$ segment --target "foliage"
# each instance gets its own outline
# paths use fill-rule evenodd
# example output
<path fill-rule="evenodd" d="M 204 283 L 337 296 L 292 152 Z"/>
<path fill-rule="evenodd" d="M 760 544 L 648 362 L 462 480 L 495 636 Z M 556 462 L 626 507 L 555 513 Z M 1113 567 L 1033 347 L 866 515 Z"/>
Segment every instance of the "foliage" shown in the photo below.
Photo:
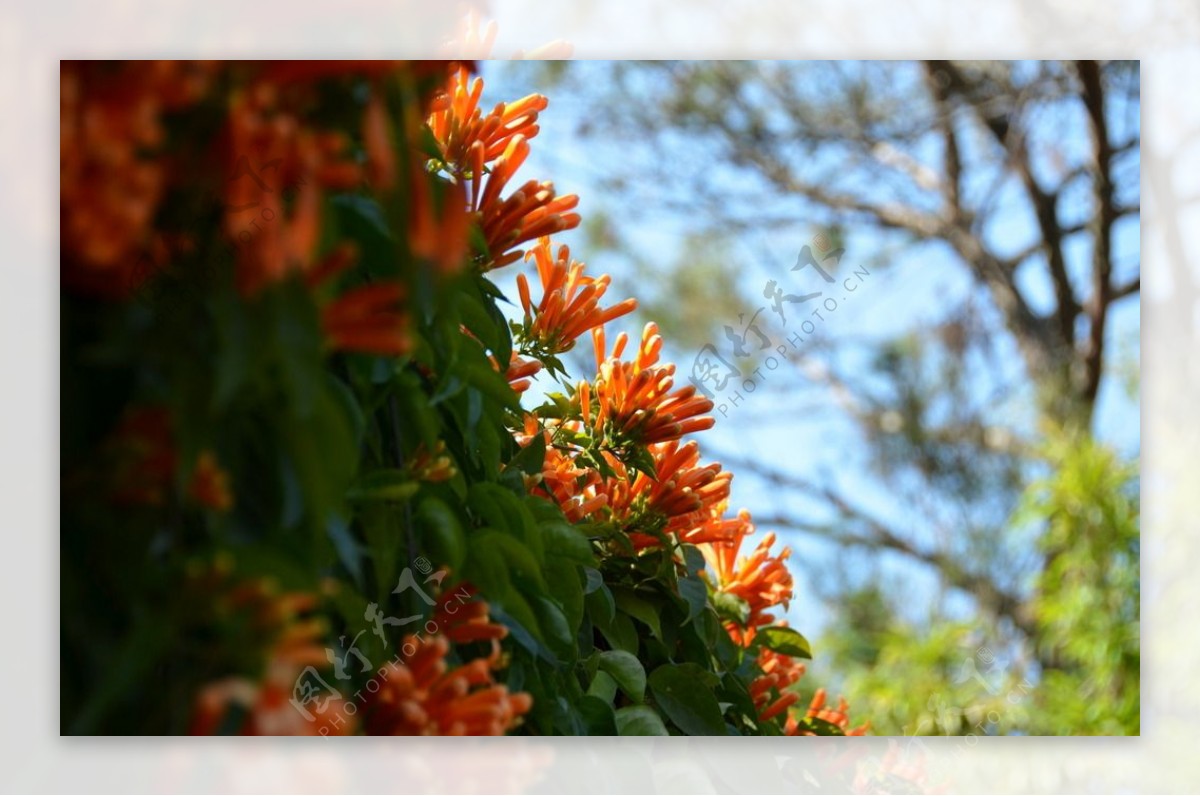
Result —
<path fill-rule="evenodd" d="M 237 64 L 64 62 L 63 69 L 61 720 L 64 733 L 453 734 L 841 734 L 850 731 L 844 702 L 827 709 L 820 690 L 806 713 L 789 714 L 809 644 L 769 612 L 791 596 L 791 580 L 769 536 L 749 560 L 737 557 L 750 515 L 726 516 L 729 477 L 680 438 L 710 426 L 712 403 L 673 383 L 673 367 L 657 361 L 662 342 L 651 325 L 628 360 L 624 334 L 607 350 L 603 325 L 632 308 L 629 302 L 599 307 L 609 277 L 592 278 L 548 237 L 579 224 L 575 199 L 542 182 L 507 185 L 526 155 L 545 99 L 534 95 L 485 113 L 477 107 L 482 86 L 456 65 L 326 61 Z M 518 318 L 489 273 L 526 257 L 535 261 L 544 296 L 537 302 L 523 277 Z M 570 383 L 556 357 L 590 331 L 598 359 L 594 377 Z M 522 393 L 539 370 L 563 382 L 541 407 L 523 405 Z"/>

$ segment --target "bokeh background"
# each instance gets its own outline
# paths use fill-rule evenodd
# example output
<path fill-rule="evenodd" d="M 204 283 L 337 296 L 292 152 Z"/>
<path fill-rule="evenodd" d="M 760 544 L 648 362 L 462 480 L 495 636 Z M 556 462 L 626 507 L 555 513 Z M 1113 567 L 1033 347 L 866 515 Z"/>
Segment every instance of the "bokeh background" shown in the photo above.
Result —
<path fill-rule="evenodd" d="M 793 626 L 817 639 L 814 668 L 884 735 L 1136 735 L 1139 731 L 1139 593 L 1140 76 L 1137 62 L 855 61 L 831 62 L 520 62 L 484 64 L 489 103 L 537 92 L 551 97 L 533 157 L 558 186 L 584 197 L 584 225 L 572 234 L 574 250 L 639 299 L 639 312 L 623 324 L 631 334 L 653 320 L 673 347 L 668 358 L 714 396 L 718 429 L 702 441 L 704 455 L 736 472 L 732 505 L 752 510 L 760 534 L 774 530 L 792 549 L 798 591 L 788 616 Z"/>

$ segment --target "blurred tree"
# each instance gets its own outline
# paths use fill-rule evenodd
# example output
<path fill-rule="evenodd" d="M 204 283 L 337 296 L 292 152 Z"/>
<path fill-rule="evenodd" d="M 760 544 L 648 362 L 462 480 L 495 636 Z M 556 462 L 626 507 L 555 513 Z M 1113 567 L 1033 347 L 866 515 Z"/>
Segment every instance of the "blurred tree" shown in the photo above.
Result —
<path fill-rule="evenodd" d="M 787 462 L 709 449 L 710 454 L 806 503 L 780 499 L 778 516 L 759 518 L 759 526 L 787 528 L 857 553 L 858 576 L 811 578 L 835 612 L 825 647 L 856 705 L 876 705 L 875 730 L 881 733 L 1136 733 L 1138 729 L 1138 516 L 1135 467 L 1092 440 L 1101 384 L 1129 380 L 1128 355 L 1115 364 L 1112 307 L 1139 294 L 1140 272 L 1136 242 L 1140 211 L 1139 72 L 1135 62 L 935 62 L 917 63 L 618 63 L 561 68 L 542 77 L 570 83 L 570 95 L 590 109 L 579 131 L 604 168 L 611 220 L 591 243 L 635 264 L 646 257 L 640 242 L 618 232 L 651 216 L 671 220 L 687 240 L 674 264 L 655 261 L 662 300 L 646 302 L 654 319 L 690 340 L 718 339 L 744 265 L 726 252 L 759 241 L 802 240 L 816 227 L 818 252 L 842 246 L 877 271 L 916 253 L 952 263 L 960 288 L 938 293 L 939 316 L 917 318 L 906 332 L 880 337 L 829 334 L 789 353 L 793 374 L 770 385 L 778 396 L 830 395 L 867 445 L 871 483 L 896 509 L 882 513 L 836 479 L 815 478 Z M 925 606 L 905 589 L 883 583 L 875 561 L 907 560 L 937 576 L 939 595 Z"/>

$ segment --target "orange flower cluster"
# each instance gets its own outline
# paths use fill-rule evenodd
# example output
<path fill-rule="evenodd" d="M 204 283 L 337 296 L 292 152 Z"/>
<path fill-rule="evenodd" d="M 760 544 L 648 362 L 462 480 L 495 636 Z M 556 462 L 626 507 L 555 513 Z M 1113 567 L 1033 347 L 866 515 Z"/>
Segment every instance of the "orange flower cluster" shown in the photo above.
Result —
<path fill-rule="evenodd" d="M 229 110 L 224 222 L 225 233 L 238 245 L 239 286 L 248 296 L 294 272 L 306 272 L 312 267 L 321 229 L 324 189 L 345 190 L 357 187 L 365 180 L 362 167 L 351 158 L 348 135 L 339 131 L 318 132 L 306 127 L 290 106 L 291 95 L 273 81 L 261 79 L 234 96 Z"/>
<path fill-rule="evenodd" d="M 178 458 L 172 434 L 170 414 L 164 406 L 146 406 L 128 410 L 106 445 L 111 468 L 107 475 L 113 483 L 112 497 L 115 503 L 129 505 L 163 506 L 172 487 L 178 463 Z M 212 451 L 202 451 L 197 458 L 187 490 L 187 496 L 198 505 L 218 511 L 228 511 L 234 503 L 227 473 L 220 467 Z"/>
<path fill-rule="evenodd" d="M 459 173 L 472 161 L 470 155 L 475 144 L 479 142 L 484 162 L 490 162 L 501 156 L 512 139 L 519 135 L 528 140 L 536 136 L 539 129 L 537 125 L 538 114 L 548 106 L 548 99 L 542 95 L 532 94 L 511 103 L 499 103 L 486 116 L 478 106 L 483 88 L 483 80 L 477 77 L 472 81 L 467 68 L 460 68 L 452 77 L 447 90 L 436 98 L 428 122 L 441 151 L 441 159 L 447 167 Z"/>
<path fill-rule="evenodd" d="M 327 628 L 322 620 L 308 617 L 317 607 L 317 597 L 303 592 L 279 593 L 273 581 L 260 578 L 243 581 L 231 587 L 224 586 L 230 567 L 229 562 L 219 560 L 211 567 L 195 574 L 190 585 L 203 591 L 220 590 L 211 599 L 217 616 L 235 616 L 243 619 L 254 638 L 265 637 L 272 640 L 266 650 L 263 677 L 256 681 L 244 676 L 227 677 L 204 686 L 197 695 L 189 729 L 190 734 L 202 736 L 232 731 L 242 735 L 313 735 L 346 734 L 354 729 L 354 721 L 332 721 L 342 712 L 337 704 L 344 699 L 340 693 L 332 693 L 324 710 L 313 714 L 311 722 L 290 703 L 295 683 L 307 666 L 321 668 L 329 665 L 324 644 Z M 236 726 L 228 726 L 230 712 L 236 708 L 244 716 Z"/>
<path fill-rule="evenodd" d="M 542 287 L 542 298 L 536 306 L 532 302 L 528 281 L 523 273 L 517 275 L 517 284 L 525 319 L 520 338 L 535 351 L 543 355 L 557 355 L 573 348 L 578 337 L 634 310 L 638 304 L 635 299 L 627 299 L 605 309 L 599 308 L 599 302 L 612 280 L 607 274 L 594 278 L 584 275 L 584 264 L 570 259 L 570 249 L 565 245 L 560 246 L 555 257 L 549 237 L 542 237 L 526 256 L 535 260 Z"/>
<path fill-rule="evenodd" d="M 744 620 L 727 620 L 725 626 L 731 638 L 741 646 L 750 648 L 759 628 L 770 625 L 782 625 L 771 612 L 776 606 L 787 607 L 794 593 L 794 581 L 786 566 L 791 550 L 785 547 L 777 553 L 770 552 L 776 541 L 775 533 L 768 533 L 747 557 L 739 557 L 742 542 L 755 531 L 749 512 L 742 509 L 733 520 L 724 518 L 728 507 L 722 503 L 712 510 L 709 522 L 726 533 L 726 538 L 705 540 L 700 547 L 708 565 L 710 581 L 716 591 L 736 597 L 747 606 L 747 614 Z M 762 673 L 751 684 L 750 691 L 761 721 L 770 721 L 787 712 L 799 699 L 797 692 L 785 690 L 796 684 L 806 671 L 804 664 L 790 656 L 763 647 L 758 650 L 757 660 Z M 849 735 L 864 735 L 869 727 L 868 723 L 849 730 L 848 705 L 840 698 L 837 710 L 824 708 L 825 691 L 818 689 L 807 715 L 833 723 Z M 785 735 L 810 735 L 814 734 L 792 716 L 788 715 L 784 727 Z"/>
<path fill-rule="evenodd" d="M 696 388 L 691 385 L 673 391 L 675 365 L 658 363 L 662 342 L 656 323 L 647 323 L 637 355 L 631 363 L 620 360 L 629 339 L 625 333 L 619 334 L 609 357 L 605 355 L 605 335 L 602 327 L 592 330 L 598 374 L 593 384 L 581 383 L 577 394 L 582 418 L 598 438 L 608 440 L 616 447 L 629 443 L 646 445 L 676 440 L 686 434 L 711 428 L 715 422 L 712 416 L 702 416 L 713 408 L 713 401 L 696 393 Z"/>
<path fill-rule="evenodd" d="M 768 721 L 783 713 L 799 700 L 799 695 L 793 691 L 785 692 L 787 688 L 797 683 L 806 671 L 805 665 L 791 657 L 763 648 L 758 654 L 758 664 L 763 673 L 750 684 L 750 693 L 762 721 Z"/>
<path fill-rule="evenodd" d="M 124 297 L 152 272 L 140 262 L 147 260 L 161 267 L 165 253 L 162 240 L 153 237 L 152 223 L 162 198 L 170 171 L 161 151 L 165 138 L 163 115 L 195 103 L 205 95 L 216 67 L 212 63 L 166 61 L 119 63 L 63 61 L 60 76 L 60 197 L 64 284 L 103 296 Z"/>
<path fill-rule="evenodd" d="M 626 530 L 635 549 L 642 549 L 660 544 L 659 534 L 673 534 L 681 541 L 698 543 L 707 539 L 704 520 L 715 506 L 728 499 L 732 474 L 723 471 L 717 462 L 700 467 L 698 445 L 694 441 L 681 445 L 675 440 L 649 447 L 655 466 L 655 476 L 640 472 L 630 479 L 626 466 L 610 456 L 610 464 L 617 473 L 616 477 L 602 480 L 596 490 L 607 496 L 607 506 L 611 517 Z"/>
<path fill-rule="evenodd" d="M 445 661 L 451 646 L 447 636 L 438 635 L 429 637 L 407 636 L 401 649 L 415 649 L 402 663 L 390 662 L 381 669 L 382 686 L 366 700 L 364 725 L 368 733 L 380 735 L 502 735 L 517 725 L 520 719 L 532 706 L 532 698 L 526 693 L 511 694 L 505 686 L 495 684 L 491 672 L 498 662 L 492 658 L 478 658 L 453 668 Z M 460 635 L 472 626 L 468 623 L 460 627 Z"/>
<path fill-rule="evenodd" d="M 848 704 L 844 698 L 840 697 L 836 708 L 825 707 L 826 693 L 824 688 L 818 688 L 814 695 L 807 712 L 807 718 L 816 718 L 831 723 L 843 730 L 845 736 L 864 736 L 869 729 L 869 722 L 851 729 L 848 714 Z M 802 730 L 794 719 L 789 718 L 785 734 L 792 735 L 813 734 Z"/>
<path fill-rule="evenodd" d="M 768 612 L 779 604 L 787 608 L 793 593 L 793 579 L 785 564 L 791 553 L 788 547 L 773 555 L 769 552 L 776 540 L 775 533 L 768 533 L 759 543 L 749 557 L 739 557 L 742 541 L 755 530 L 748 512 L 742 510 L 735 520 L 717 520 L 724 527 L 734 526 L 733 539 L 711 543 L 700 547 L 711 569 L 715 590 L 736 597 L 745 603 L 748 609 L 744 635 L 739 627 L 730 622 L 729 631 L 738 643 L 749 644 L 757 627 L 772 624 L 776 618 Z M 718 517 L 724 514 L 725 506 L 720 506 Z"/>
<path fill-rule="evenodd" d="M 479 216 L 490 258 L 487 270 L 499 268 L 521 259 L 525 251 L 515 248 L 529 241 L 573 228 L 579 225 L 580 215 L 571 211 L 579 204 L 577 195 L 558 196 L 552 182 L 529 180 L 506 198 L 501 198 L 501 193 L 528 156 L 530 148 L 524 135 L 515 135 L 487 173 L 484 168 L 486 160 L 482 143 L 476 141 L 470 152 L 470 209 Z"/>
<path fill-rule="evenodd" d="M 461 68 L 451 78 L 445 90 L 434 99 L 427 121 L 440 150 L 441 166 L 458 183 L 470 186 L 468 206 L 480 221 L 489 254 L 483 270 L 492 270 L 519 260 L 525 252 L 517 247 L 531 240 L 576 227 L 580 220 L 579 214 L 571 212 L 579 203 L 576 195 L 558 196 L 551 182 L 527 181 L 505 199 L 501 194 L 529 154 L 528 140 L 537 135 L 537 115 L 548 106 L 548 100 L 542 95 L 530 95 L 510 104 L 499 103 L 487 115 L 478 107 L 483 85 L 480 79 L 470 80 L 466 70 Z"/>

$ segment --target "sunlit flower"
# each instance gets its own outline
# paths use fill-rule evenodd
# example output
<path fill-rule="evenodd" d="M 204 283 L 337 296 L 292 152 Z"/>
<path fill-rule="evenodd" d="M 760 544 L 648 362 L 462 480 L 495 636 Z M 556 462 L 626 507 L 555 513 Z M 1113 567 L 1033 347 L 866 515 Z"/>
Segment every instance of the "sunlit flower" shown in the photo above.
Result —
<path fill-rule="evenodd" d="M 603 479 L 597 486 L 597 492 L 607 495 L 607 515 L 627 533 L 635 550 L 658 545 L 663 534 L 683 535 L 700 524 L 713 508 L 728 498 L 732 474 L 723 471 L 718 463 L 700 466 L 698 444 L 691 442 L 681 445 L 676 441 L 650 446 L 649 451 L 655 467 L 655 475 L 639 472 L 631 478 L 629 468 L 615 458 L 610 457 L 609 462 L 617 477 Z"/>
<path fill-rule="evenodd" d="M 522 393 L 531 385 L 531 378 L 543 368 L 541 362 L 521 357 L 514 354 L 511 358 L 505 377 L 515 392 Z"/>
<path fill-rule="evenodd" d="M 607 274 L 594 278 L 584 275 L 584 264 L 570 259 L 570 249 L 564 244 L 554 254 L 549 237 L 543 237 L 525 256 L 535 260 L 542 287 L 542 297 L 535 306 L 532 301 L 528 281 L 523 273 L 517 276 L 518 291 L 524 315 L 524 325 L 520 336 L 532 353 L 555 355 L 570 350 L 579 336 L 608 322 L 631 312 L 637 307 L 637 301 L 631 298 L 604 309 L 600 308 L 599 303 L 612 279 Z"/>
<path fill-rule="evenodd" d="M 791 657 L 763 648 L 758 653 L 758 664 L 763 673 L 751 683 L 749 690 L 762 721 L 768 721 L 782 714 L 799 699 L 799 694 L 786 690 L 799 681 L 806 671 L 805 665 Z"/>
<path fill-rule="evenodd" d="M 538 133 L 537 119 L 539 112 L 547 108 L 548 100 L 542 95 L 532 94 L 511 103 L 499 103 L 486 115 L 478 105 L 483 89 L 483 81 L 479 77 L 472 80 L 466 68 L 460 68 L 452 77 L 447 91 L 434 99 L 433 112 L 427 120 L 441 151 L 441 159 L 451 170 L 461 174 L 469 164 L 468 154 L 476 142 L 481 144 L 484 163 L 489 163 L 502 155 L 512 139 L 519 135 L 528 141 Z"/>
<path fill-rule="evenodd" d="M 382 666 L 379 677 L 382 682 L 377 692 L 366 695 L 364 726 L 369 734 L 388 735 L 502 735 L 514 727 L 532 706 L 532 698 L 526 693 L 510 693 L 505 685 L 496 685 L 492 676 L 492 661 L 488 658 L 477 658 L 454 668 L 445 660 L 451 648 L 448 638 L 442 635 L 424 637 L 408 636 L 400 648 L 413 651 L 405 655 L 402 662 L 392 661 Z"/>
<path fill-rule="evenodd" d="M 490 259 L 484 270 L 495 269 L 519 260 L 525 251 L 516 248 L 531 240 L 576 227 L 581 219 L 577 213 L 571 212 L 579 203 L 576 195 L 557 196 L 553 184 L 549 182 L 527 181 L 505 199 L 500 195 L 528 155 L 529 146 L 524 135 L 516 135 L 510 141 L 489 172 L 485 172 L 485 146 L 477 140 L 468 151 L 470 196 L 469 207 L 479 216 Z"/>
<path fill-rule="evenodd" d="M 673 391 L 675 365 L 658 363 L 662 342 L 656 324 L 650 323 L 645 326 L 640 347 L 632 362 L 620 360 L 629 339 L 625 333 L 619 334 L 610 355 L 605 355 L 605 335 L 602 327 L 592 329 L 598 374 L 593 384 L 581 383 L 577 396 L 584 421 L 598 437 L 618 447 L 624 443 L 648 444 L 676 440 L 686 434 L 711 428 L 715 421 L 711 416 L 702 416 L 714 406 L 710 399 L 696 393 L 696 388 L 692 384 Z"/>
<path fill-rule="evenodd" d="M 748 617 L 741 627 L 734 626 L 729 628 L 735 639 L 747 644 L 752 640 L 756 628 L 774 622 L 774 617 L 768 612 L 780 604 L 786 609 L 793 595 L 794 583 L 785 563 L 792 553 L 788 547 L 772 555 L 771 549 L 776 541 L 775 533 L 767 533 L 748 557 L 739 557 L 742 541 L 754 531 L 749 514 L 744 511 L 739 513 L 737 521 L 742 527 L 742 532 L 729 541 L 701 545 L 701 549 L 707 560 L 717 591 L 734 596 L 743 601 L 748 608 Z"/>
<path fill-rule="evenodd" d="M 846 736 L 861 736 L 866 734 L 870 726 L 868 722 L 851 729 L 848 714 L 849 707 L 844 697 L 840 697 L 836 708 L 826 707 L 826 692 L 824 688 L 818 688 L 813 697 L 806 715 L 809 719 L 816 718 L 830 723 L 841 729 Z M 813 735 L 793 718 L 789 718 L 785 732 L 789 735 Z"/>

